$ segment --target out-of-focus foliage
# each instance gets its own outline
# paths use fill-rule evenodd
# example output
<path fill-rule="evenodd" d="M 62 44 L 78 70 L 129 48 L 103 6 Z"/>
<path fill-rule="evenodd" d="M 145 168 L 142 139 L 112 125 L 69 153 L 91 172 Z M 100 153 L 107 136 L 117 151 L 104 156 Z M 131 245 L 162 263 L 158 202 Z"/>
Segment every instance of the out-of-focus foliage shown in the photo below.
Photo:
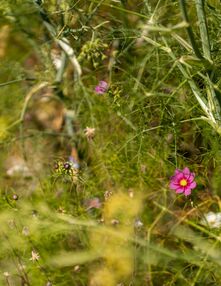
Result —
<path fill-rule="evenodd" d="M 0 223 L 0 270 L 0 285 L 74 285 L 78 286 L 161 285 L 220 285 L 220 228 L 216 228 L 205 219 L 208 212 L 219 213 L 221 206 L 220 153 L 220 134 L 202 118 L 204 114 L 189 84 L 193 82 L 203 99 L 208 100 L 208 86 L 215 91 L 219 103 L 220 87 L 219 70 L 221 57 L 219 48 L 221 12 L 218 1 L 204 0 L 211 48 L 212 63 L 197 59 L 187 35 L 187 26 L 182 19 L 179 1 L 131 0 L 96 0 L 60 1 L 2 0 L 0 7 Z M 169 181 L 176 168 L 183 169 L 187 165 L 196 175 L 197 187 L 188 198 L 179 195 L 169 189 Z M 195 40 L 202 54 L 202 40 L 196 14 L 196 1 L 186 1 L 187 8 Z M 95 88 L 101 80 L 107 82 L 107 90 L 101 94 L 95 93 Z M 182 73 L 182 67 L 191 77 Z M 209 108 L 214 111 L 211 99 Z"/>

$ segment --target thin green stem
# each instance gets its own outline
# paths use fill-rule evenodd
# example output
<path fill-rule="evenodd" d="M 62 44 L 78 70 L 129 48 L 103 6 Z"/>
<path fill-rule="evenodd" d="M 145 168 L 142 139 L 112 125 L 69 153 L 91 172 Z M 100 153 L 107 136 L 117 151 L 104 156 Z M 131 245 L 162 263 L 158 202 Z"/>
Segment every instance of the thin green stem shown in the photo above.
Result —
<path fill-rule="evenodd" d="M 195 54 L 198 58 L 203 59 L 203 56 L 202 56 L 197 44 L 195 40 L 193 31 L 191 26 L 190 23 L 187 11 L 186 5 L 186 1 L 184 0 L 180 0 L 180 5 L 184 21 L 189 25 L 186 27 L 187 33 L 189 37 L 191 44 Z"/>
<path fill-rule="evenodd" d="M 2 87 L 13 84 L 24 81 L 35 81 L 35 79 L 33 78 L 28 79 L 30 78 L 20 78 L 22 79 L 17 79 L 1 83 L 0 82 L 0 87 Z"/>
<path fill-rule="evenodd" d="M 138 16 L 142 18 L 149 19 L 149 17 L 143 14 L 130 10 L 122 8 L 122 7 L 107 3 L 103 2 L 105 3 L 102 3 L 102 5 L 111 7 L 112 8 L 126 13 Z M 97 0 L 89 0 L 90 2 L 99 3 L 99 1 Z"/>

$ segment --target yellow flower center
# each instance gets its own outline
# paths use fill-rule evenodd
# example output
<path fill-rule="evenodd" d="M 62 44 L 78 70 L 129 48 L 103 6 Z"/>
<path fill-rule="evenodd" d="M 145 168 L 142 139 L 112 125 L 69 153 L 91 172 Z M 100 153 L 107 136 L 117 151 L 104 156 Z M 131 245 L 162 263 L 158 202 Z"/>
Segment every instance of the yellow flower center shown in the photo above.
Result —
<path fill-rule="evenodd" d="M 187 184 L 187 180 L 185 179 L 181 179 L 180 182 L 180 186 L 181 186 L 185 187 Z"/>

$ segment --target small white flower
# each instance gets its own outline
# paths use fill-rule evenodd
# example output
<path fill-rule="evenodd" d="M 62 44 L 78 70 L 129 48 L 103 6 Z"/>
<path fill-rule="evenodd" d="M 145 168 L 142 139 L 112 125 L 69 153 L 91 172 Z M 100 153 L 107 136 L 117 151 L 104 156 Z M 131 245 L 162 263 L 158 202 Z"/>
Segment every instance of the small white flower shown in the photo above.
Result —
<path fill-rule="evenodd" d="M 204 218 L 201 220 L 201 224 L 206 225 L 204 226 L 209 226 L 211 228 L 220 228 L 221 226 L 221 212 L 218 213 L 210 212 L 206 214 L 205 214 Z"/>
<path fill-rule="evenodd" d="M 62 62 L 60 54 L 56 51 L 58 50 L 53 50 L 52 49 L 51 54 L 52 61 L 56 69 L 56 70 L 60 70 L 61 66 L 62 66 Z"/>
<path fill-rule="evenodd" d="M 40 256 L 37 252 L 33 251 L 31 252 L 32 256 L 29 260 L 36 261 L 38 261 L 40 258 Z"/>
<path fill-rule="evenodd" d="M 119 220 L 115 219 L 112 219 L 111 222 L 112 225 L 118 225 L 120 223 Z"/>
<path fill-rule="evenodd" d="M 137 219 L 136 219 L 134 224 L 135 228 L 139 228 L 143 227 L 143 222 L 141 220 Z"/>
<path fill-rule="evenodd" d="M 85 131 L 84 129 L 85 135 L 89 141 L 93 139 L 95 135 L 95 128 L 86 127 Z"/>
<path fill-rule="evenodd" d="M 129 189 L 128 192 L 130 198 L 133 198 L 134 197 L 134 193 L 132 189 Z"/>
<path fill-rule="evenodd" d="M 5 272 L 2 274 L 6 277 L 9 277 L 10 276 L 9 272 Z"/>
<path fill-rule="evenodd" d="M 77 264 L 74 268 L 75 273 L 76 272 L 79 272 L 80 268 L 79 264 L 78 266 Z"/>
<path fill-rule="evenodd" d="M 107 200 L 113 195 L 112 191 L 108 190 L 110 191 L 105 191 L 104 196 L 105 200 Z"/>

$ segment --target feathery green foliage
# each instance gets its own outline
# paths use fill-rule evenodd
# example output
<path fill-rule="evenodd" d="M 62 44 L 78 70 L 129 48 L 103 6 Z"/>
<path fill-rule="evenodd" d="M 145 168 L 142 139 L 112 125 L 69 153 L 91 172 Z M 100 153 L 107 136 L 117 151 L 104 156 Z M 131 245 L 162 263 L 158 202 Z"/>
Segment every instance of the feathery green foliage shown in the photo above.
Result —
<path fill-rule="evenodd" d="M 221 285 L 220 266 L 220 227 L 205 221 L 209 212 L 219 213 L 221 206 L 221 159 L 221 119 L 220 110 L 221 102 L 220 59 L 220 34 L 221 8 L 218 0 L 175 1 L 169 0 L 87 0 L 69 1 L 45 0 L 3 0 L 0 9 L 0 165 L 0 214 L 1 236 L 0 255 L 0 285 L 88 285 L 93 286 L 142 285 Z M 188 198 L 169 190 L 169 181 L 176 168 L 182 169 L 187 165 L 196 175 L 197 187 Z M 109 88 L 102 94 L 95 93 L 95 88 L 100 81 L 106 81 Z"/>

